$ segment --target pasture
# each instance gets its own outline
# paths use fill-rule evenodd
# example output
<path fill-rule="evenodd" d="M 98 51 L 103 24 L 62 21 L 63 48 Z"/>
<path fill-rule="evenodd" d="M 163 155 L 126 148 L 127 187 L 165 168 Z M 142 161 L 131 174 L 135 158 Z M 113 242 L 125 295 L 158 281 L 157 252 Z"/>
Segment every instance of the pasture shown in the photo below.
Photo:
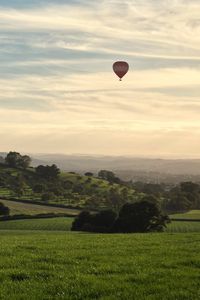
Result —
<path fill-rule="evenodd" d="M 0 293 L 2 300 L 13 299 L 39 299 L 67 299 L 72 300 L 93 299 L 112 299 L 169 300 L 173 299 L 180 300 L 190 300 L 199 299 L 200 295 L 199 282 L 199 273 L 200 249 L 199 234 L 165 234 L 161 233 L 149 234 L 135 234 L 113 235 L 89 234 L 65 232 L 11 231 L 0 231 L 0 278 L 1 282 Z"/>
<path fill-rule="evenodd" d="M 59 231 L 68 231 L 71 229 L 71 225 L 73 220 L 73 218 L 63 217 L 58 217 L 56 218 L 46 218 L 36 219 L 16 220 L 4 221 L 0 222 L 0 230 L 40 230 Z"/>
<path fill-rule="evenodd" d="M 0 230 L 38 230 L 61 231 L 68 231 L 70 230 L 73 219 L 72 217 L 56 217 L 52 218 L 46 218 L 32 219 L 5 221 L 0 222 Z M 29 214 L 43 213 L 53 212 L 56 213 L 69 213 L 70 215 L 74 215 L 78 213 L 78 211 L 74 210 L 44 206 L 28 204 L 12 202 L 13 201 L 0 201 L 3 202 L 8 202 L 12 204 L 15 210 L 15 204 L 18 210 L 21 205 L 22 211 L 25 213 Z M 165 230 L 166 233 L 187 233 L 200 232 L 200 221 L 198 222 L 192 221 L 188 221 L 187 216 L 191 214 L 187 213 L 185 214 L 181 214 L 181 218 L 184 219 L 184 215 L 186 215 L 185 220 L 187 221 L 173 221 L 169 224 L 167 224 L 167 228 Z M 195 211 L 195 215 L 199 215 L 199 211 Z M 17 213 L 17 210 L 12 211 Z M 38 211 L 34 210 L 38 208 Z"/>
<path fill-rule="evenodd" d="M 172 221 L 171 223 L 167 225 L 166 232 L 175 233 L 186 233 L 199 232 L 200 234 L 200 220 L 199 222 L 181 221 Z"/>
<path fill-rule="evenodd" d="M 40 205 L 28 203 L 24 203 L 15 201 L 5 200 L 0 199 L 0 202 L 4 204 L 5 206 L 9 207 L 10 211 L 10 215 L 22 215 L 20 214 L 31 215 L 44 214 L 53 213 L 57 214 L 59 213 L 64 214 L 77 215 L 79 212 L 79 210 L 73 209 L 61 208 L 57 207 L 53 207 L 45 205 Z"/>
<path fill-rule="evenodd" d="M 173 219 L 195 219 L 200 221 L 200 210 L 191 210 L 191 211 L 184 213 L 174 214 L 170 216 Z"/>

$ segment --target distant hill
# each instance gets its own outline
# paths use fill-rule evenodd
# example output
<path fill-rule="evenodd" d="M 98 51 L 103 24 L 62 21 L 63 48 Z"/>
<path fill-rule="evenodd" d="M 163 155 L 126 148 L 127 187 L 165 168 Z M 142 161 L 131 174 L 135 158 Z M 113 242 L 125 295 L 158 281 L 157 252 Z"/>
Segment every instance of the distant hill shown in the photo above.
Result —
<path fill-rule="evenodd" d="M 48 164 L 56 163 L 62 170 L 67 171 L 73 171 L 83 173 L 87 171 L 91 171 L 95 173 L 102 169 L 105 169 L 113 171 L 121 178 L 127 180 L 134 179 L 138 180 L 140 179 L 146 181 L 150 180 L 155 181 L 174 181 L 178 182 L 186 180 L 200 181 L 200 159 L 162 159 L 140 158 L 117 156 L 119 157 L 105 156 L 75 155 L 47 154 L 39 154 L 41 155 L 33 154 L 33 164 L 36 165 L 38 161 Z"/>
<path fill-rule="evenodd" d="M 189 180 L 200 182 L 200 159 L 166 159 L 144 158 L 140 158 L 120 156 L 108 156 L 86 155 L 45 154 L 30 154 L 32 160 L 32 164 L 34 167 L 40 165 L 47 165 L 56 164 L 61 170 L 69 172 L 72 171 L 83 174 L 89 170 L 97 175 L 98 171 L 102 169 L 106 169 L 115 172 L 117 176 L 124 180 L 129 180 L 149 182 L 163 182 L 176 183 Z M 0 156 L 5 157 L 6 153 L 4 152 L 0 152 Z"/>

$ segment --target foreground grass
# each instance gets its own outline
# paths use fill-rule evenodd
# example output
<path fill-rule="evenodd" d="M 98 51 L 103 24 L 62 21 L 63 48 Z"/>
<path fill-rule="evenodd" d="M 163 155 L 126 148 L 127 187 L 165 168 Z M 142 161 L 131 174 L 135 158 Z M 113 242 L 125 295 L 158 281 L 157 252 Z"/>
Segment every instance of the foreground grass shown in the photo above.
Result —
<path fill-rule="evenodd" d="M 71 225 L 73 220 L 73 218 L 63 217 L 59 217 L 57 218 L 48 218 L 34 219 L 18 220 L 4 221 L 0 222 L 0 230 L 41 230 L 60 231 L 68 231 L 71 229 Z"/>
<path fill-rule="evenodd" d="M 4 300 L 11 299 L 55 299 L 69 299 L 73 300 L 94 299 L 123 299 L 173 300 L 190 300 L 199 299 L 200 295 L 199 284 L 200 246 L 198 234 L 139 234 L 111 235 L 89 234 L 54 232 L 38 232 L 0 231 L 0 299 Z"/>

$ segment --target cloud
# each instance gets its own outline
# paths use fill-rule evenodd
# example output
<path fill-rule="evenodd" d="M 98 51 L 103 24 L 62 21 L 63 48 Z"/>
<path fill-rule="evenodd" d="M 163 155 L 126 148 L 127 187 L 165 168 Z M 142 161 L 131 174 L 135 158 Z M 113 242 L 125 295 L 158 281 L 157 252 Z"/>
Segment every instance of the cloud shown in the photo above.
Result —
<path fill-rule="evenodd" d="M 199 1 L 193 0 L 189 2 L 185 0 L 161 1 L 119 0 L 93 2 L 87 1 L 59 1 L 35 1 L 30 4 L 24 1 L 10 1 L 1 1 L 0 14 L 0 135 L 3 149 L 13 148 L 31 152 L 76 152 L 112 154 L 176 154 L 190 151 L 193 156 L 199 151 L 199 145 L 196 141 L 199 133 L 200 123 L 199 119 L 200 107 L 199 101 L 200 95 L 200 42 Z M 128 60 L 131 70 L 121 83 L 112 72 L 112 62 L 119 59 Z"/>

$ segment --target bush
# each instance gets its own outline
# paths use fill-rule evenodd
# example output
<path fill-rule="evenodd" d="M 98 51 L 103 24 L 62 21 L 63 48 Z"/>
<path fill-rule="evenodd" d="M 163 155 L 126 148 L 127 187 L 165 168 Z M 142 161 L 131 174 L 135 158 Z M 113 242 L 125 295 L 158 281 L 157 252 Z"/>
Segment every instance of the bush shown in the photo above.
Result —
<path fill-rule="evenodd" d="M 7 216 L 9 215 L 10 211 L 10 209 L 4 205 L 4 204 L 0 202 L 0 215 Z"/>
<path fill-rule="evenodd" d="M 83 175 L 91 177 L 94 175 L 92 172 L 87 172 Z"/>
<path fill-rule="evenodd" d="M 43 194 L 42 195 L 41 200 L 45 202 L 47 201 L 48 202 L 50 200 L 55 200 L 56 197 L 54 193 L 52 192 L 48 192 Z"/>
<path fill-rule="evenodd" d="M 37 184 L 33 187 L 33 191 L 36 193 L 41 193 L 45 191 L 46 190 L 46 186 L 42 184 Z"/>

